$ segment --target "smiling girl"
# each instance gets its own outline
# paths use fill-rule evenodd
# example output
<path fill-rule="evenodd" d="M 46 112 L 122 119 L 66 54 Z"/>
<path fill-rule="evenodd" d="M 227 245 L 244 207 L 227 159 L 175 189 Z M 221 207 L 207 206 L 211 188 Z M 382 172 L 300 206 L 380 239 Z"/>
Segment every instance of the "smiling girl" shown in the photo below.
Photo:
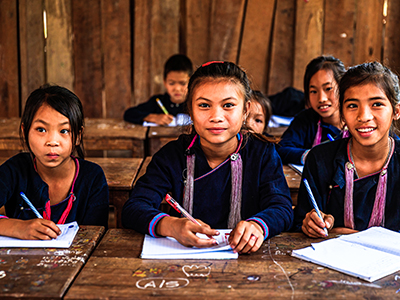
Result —
<path fill-rule="evenodd" d="M 263 241 L 289 228 L 292 221 L 292 212 L 290 194 L 282 169 L 281 162 L 273 144 L 260 140 L 249 134 L 242 134 L 241 130 L 249 107 L 250 87 L 246 74 L 235 64 L 228 62 L 209 62 L 198 68 L 189 81 L 188 92 L 186 103 L 193 123 L 192 134 L 180 136 L 177 141 L 171 142 L 154 155 L 145 175 L 137 182 L 130 198 L 125 204 L 122 215 L 123 226 L 154 236 L 172 236 L 185 246 L 208 247 L 214 246 L 216 242 L 213 238 L 205 239 L 198 238 L 195 233 L 202 233 L 212 236 L 220 234 L 215 228 L 233 228 L 229 241 L 235 252 L 246 253 L 258 250 Z M 196 224 L 174 212 L 169 215 L 159 211 L 160 202 L 168 192 L 195 218 L 201 222 L 202 226 Z"/>
<path fill-rule="evenodd" d="M 83 141 L 84 118 L 81 102 L 75 94 L 63 87 L 45 85 L 31 93 L 27 100 L 21 120 L 21 140 L 28 148 L 29 152 L 21 153 L 11 158 L 0 166 L 0 207 L 5 205 L 7 216 L 0 216 L 0 235 L 8 236 L 23 239 L 49 239 L 56 238 L 60 233 L 60 229 L 55 225 L 76 221 L 81 225 L 99 225 L 107 227 L 109 206 L 108 201 L 108 187 L 103 171 L 98 165 L 84 160 Z M 26 195 L 43 218 L 38 218 L 21 197 L 21 191 Z"/>
<path fill-rule="evenodd" d="M 398 131 L 398 123 L 400 111 L 399 79 L 387 68 L 376 62 L 358 65 L 349 69 L 343 77 L 340 83 L 339 89 L 340 113 L 349 130 L 351 137 L 312 149 L 308 156 L 302 177 L 308 180 L 322 214 L 324 221 L 320 220 L 310 204 L 304 184 L 300 188 L 298 199 L 298 205 L 295 210 L 295 229 L 302 229 L 304 233 L 312 237 L 319 237 L 324 236 L 323 228 L 327 227 L 330 232 L 343 233 L 348 233 L 368 228 L 372 226 L 380 226 L 399 231 L 400 227 L 400 195 L 397 191 L 400 175 L 400 140 L 392 138 Z"/>
<path fill-rule="evenodd" d="M 345 68 L 342 62 L 337 58 L 330 56 L 321 56 L 314 59 L 307 65 L 304 77 L 304 94 L 306 104 L 309 108 L 296 115 L 289 127 L 282 136 L 282 138 L 278 145 L 277 150 L 284 164 L 304 164 L 305 160 L 310 149 L 315 146 L 323 142 L 330 140 L 329 136 L 334 139 L 338 139 L 342 137 L 342 131 L 343 125 L 340 119 L 337 94 L 337 89 L 341 76 L 345 73 Z"/>

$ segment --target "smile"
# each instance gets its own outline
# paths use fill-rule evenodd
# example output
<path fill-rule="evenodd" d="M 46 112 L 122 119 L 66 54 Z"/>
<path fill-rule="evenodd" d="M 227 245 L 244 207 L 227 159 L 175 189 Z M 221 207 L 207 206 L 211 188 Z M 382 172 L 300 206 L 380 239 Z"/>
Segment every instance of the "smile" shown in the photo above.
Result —
<path fill-rule="evenodd" d="M 365 133 L 370 132 L 376 129 L 374 128 L 360 128 L 355 130 L 359 131 L 357 132 Z"/>
<path fill-rule="evenodd" d="M 325 110 L 329 108 L 331 106 L 329 105 L 322 105 L 324 106 L 319 106 L 318 109 L 323 110 Z"/>

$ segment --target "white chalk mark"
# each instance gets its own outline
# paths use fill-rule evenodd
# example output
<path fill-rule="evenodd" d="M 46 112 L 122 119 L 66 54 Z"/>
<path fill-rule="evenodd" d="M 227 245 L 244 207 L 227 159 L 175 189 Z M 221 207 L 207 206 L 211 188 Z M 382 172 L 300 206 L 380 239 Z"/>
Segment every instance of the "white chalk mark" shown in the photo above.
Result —
<path fill-rule="evenodd" d="M 208 277 L 211 271 L 211 267 L 210 266 L 200 265 L 194 265 L 188 266 L 190 265 L 186 265 L 182 267 L 182 269 L 183 273 L 188 277 Z"/>
<path fill-rule="evenodd" d="M 357 285 L 371 287 L 376 288 L 380 288 L 382 287 L 376 284 L 371 283 L 355 282 L 344 280 L 336 281 L 338 280 L 327 280 L 324 282 L 337 283 L 335 284 L 352 285 Z"/>
<path fill-rule="evenodd" d="M 1 272 L 0 270 L 0 279 L 4 278 L 5 276 L 6 278 L 6 273 L 3 269 Z"/>
<path fill-rule="evenodd" d="M 290 279 L 288 275 L 282 266 L 276 261 L 275 260 L 272 255 L 271 252 L 270 244 L 270 240 L 268 238 L 268 252 L 273 262 L 281 269 L 285 276 L 288 282 L 290 287 L 291 287 L 292 291 L 291 299 L 294 299 L 294 293 L 295 291 Z"/>

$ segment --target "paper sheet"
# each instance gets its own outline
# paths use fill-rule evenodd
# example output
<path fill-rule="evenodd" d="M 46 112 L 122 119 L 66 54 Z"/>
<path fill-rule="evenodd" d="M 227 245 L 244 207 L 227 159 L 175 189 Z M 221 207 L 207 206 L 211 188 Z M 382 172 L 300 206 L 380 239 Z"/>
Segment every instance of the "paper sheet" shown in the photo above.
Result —
<path fill-rule="evenodd" d="M 0 236 L 0 247 L 5 247 L 10 248 L 14 247 L 35 248 L 69 248 L 72 243 L 75 236 L 79 229 L 77 222 L 72 222 L 67 224 L 57 225 L 61 229 L 61 233 L 56 239 L 48 240 L 23 240 L 15 238 L 3 236 Z"/>
<path fill-rule="evenodd" d="M 174 239 L 169 237 L 165 238 L 154 238 L 148 235 L 145 236 L 141 257 L 143 258 L 160 259 L 234 259 L 238 257 L 238 254 L 233 252 L 227 242 L 227 238 L 231 230 L 219 229 L 220 235 L 215 237 L 219 243 L 219 245 L 208 248 L 194 248 L 186 247 L 182 245 Z M 204 238 L 208 238 L 204 235 L 198 234 L 199 237 Z"/>

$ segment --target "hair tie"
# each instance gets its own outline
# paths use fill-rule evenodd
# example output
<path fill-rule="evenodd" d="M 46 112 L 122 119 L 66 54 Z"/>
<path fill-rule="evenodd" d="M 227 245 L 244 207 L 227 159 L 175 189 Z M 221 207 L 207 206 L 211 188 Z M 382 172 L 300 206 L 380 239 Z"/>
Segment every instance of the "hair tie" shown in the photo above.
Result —
<path fill-rule="evenodd" d="M 205 67 L 212 64 L 217 63 L 224 63 L 224 61 L 209 61 L 211 62 L 207 62 L 201 65 L 201 67 Z"/>

